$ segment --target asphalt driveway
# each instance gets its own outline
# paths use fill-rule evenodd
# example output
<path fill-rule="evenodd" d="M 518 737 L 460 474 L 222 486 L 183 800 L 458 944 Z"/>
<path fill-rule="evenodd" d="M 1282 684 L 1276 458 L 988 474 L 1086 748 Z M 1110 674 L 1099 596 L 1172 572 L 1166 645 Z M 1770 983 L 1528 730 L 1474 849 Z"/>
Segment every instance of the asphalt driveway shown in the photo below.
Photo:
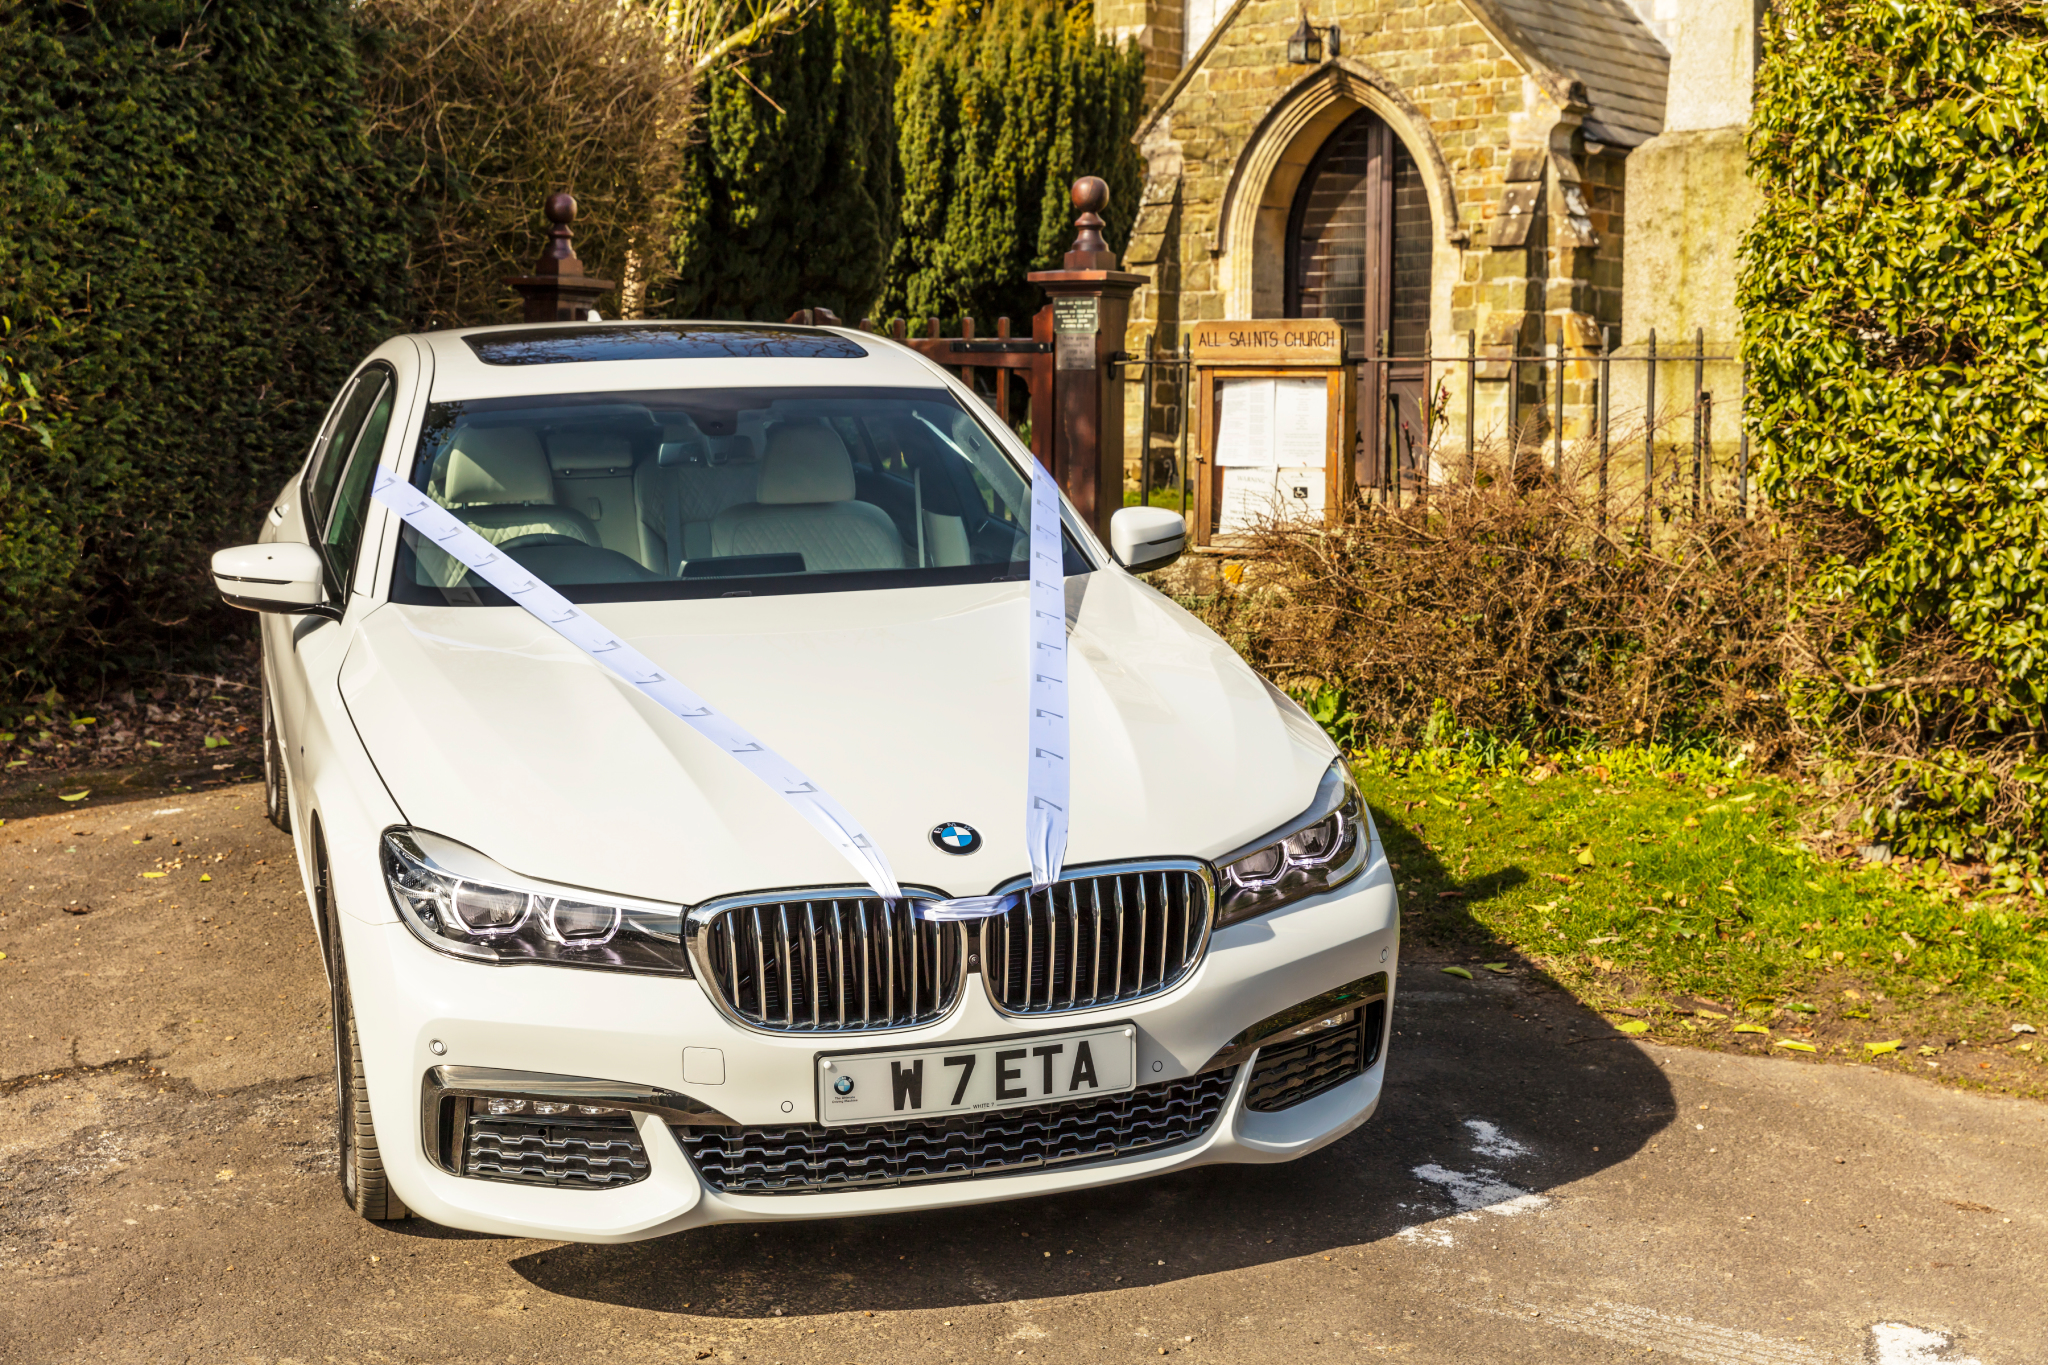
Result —
<path fill-rule="evenodd" d="M 2048 1307 L 2041 1298 L 2048 1107 L 1960 1092 L 1868 1069 L 1647 1047 L 1621 1037 L 1563 993 L 1519 975 L 1464 982 L 1407 961 L 1381 1115 L 1346 1141 L 1293 1166 L 1211 1169 L 1115 1189 L 984 1209 L 761 1229 L 723 1227 L 630 1247 L 593 1247 L 473 1236 L 414 1221 L 375 1227 L 350 1216 L 337 1195 L 324 983 L 288 841 L 261 820 L 261 789 L 251 786 L 12 820 L 0 830 L 0 1361 L 558 1361 L 918 1362 L 1053 1360 L 1351 1361 L 1385 1354 L 1419 1362 L 1693 1360 L 1725 1365 L 2048 1361 Z"/>

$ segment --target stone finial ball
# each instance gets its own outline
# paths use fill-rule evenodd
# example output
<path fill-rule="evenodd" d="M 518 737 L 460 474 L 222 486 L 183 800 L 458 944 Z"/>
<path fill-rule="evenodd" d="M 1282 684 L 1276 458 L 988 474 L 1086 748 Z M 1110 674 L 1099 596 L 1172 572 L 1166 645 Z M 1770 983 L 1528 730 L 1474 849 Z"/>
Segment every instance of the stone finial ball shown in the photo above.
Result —
<path fill-rule="evenodd" d="M 1101 213 L 1109 202 L 1109 190 L 1105 181 L 1096 176 L 1084 176 L 1074 182 L 1071 189 L 1071 198 L 1075 207 L 1083 213 Z"/>
<path fill-rule="evenodd" d="M 559 192 L 550 196 L 546 202 L 545 213 L 548 219 L 557 224 L 566 225 L 575 219 L 577 211 L 577 203 L 573 196 L 565 192 Z"/>

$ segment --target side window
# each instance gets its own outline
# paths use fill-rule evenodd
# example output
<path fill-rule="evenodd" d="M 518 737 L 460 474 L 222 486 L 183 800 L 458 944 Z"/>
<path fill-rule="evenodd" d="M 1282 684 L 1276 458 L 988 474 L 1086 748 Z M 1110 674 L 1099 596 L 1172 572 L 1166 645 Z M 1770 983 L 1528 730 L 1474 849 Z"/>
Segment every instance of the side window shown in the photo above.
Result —
<path fill-rule="evenodd" d="M 307 478 L 302 486 L 307 524 L 314 528 L 323 527 L 348 456 L 371 408 L 384 384 L 386 372 L 380 367 L 371 367 L 358 376 L 340 400 L 312 458 Z"/>
<path fill-rule="evenodd" d="M 358 555 L 368 507 L 370 488 L 393 413 L 396 387 L 387 374 L 373 389 L 375 399 L 345 460 L 337 446 L 332 463 L 344 470 L 330 514 L 326 517 L 322 534 L 327 562 L 341 592 L 347 592 Z"/>

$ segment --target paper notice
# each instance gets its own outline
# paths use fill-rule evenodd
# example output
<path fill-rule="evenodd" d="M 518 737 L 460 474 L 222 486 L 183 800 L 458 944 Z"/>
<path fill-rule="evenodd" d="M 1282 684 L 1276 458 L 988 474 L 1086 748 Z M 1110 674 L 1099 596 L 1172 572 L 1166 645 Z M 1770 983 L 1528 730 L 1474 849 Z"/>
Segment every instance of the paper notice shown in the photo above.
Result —
<path fill-rule="evenodd" d="M 1321 518 L 1325 505 L 1326 478 L 1324 469 L 1319 467 L 1283 467 L 1275 471 L 1277 517 L 1284 519 L 1304 517 Z"/>
<path fill-rule="evenodd" d="M 1218 514 L 1218 533 L 1225 535 L 1248 532 L 1273 522 L 1278 516 L 1278 491 L 1273 468 L 1261 466 L 1235 466 L 1222 469 L 1222 492 Z"/>
<path fill-rule="evenodd" d="M 1218 510 L 1218 533 L 1225 535 L 1248 532 L 1280 522 L 1302 519 L 1321 520 L 1325 505 L 1325 472 L 1321 468 L 1245 466 L 1235 466 L 1222 469 L 1222 494 Z"/>
<path fill-rule="evenodd" d="M 1310 379 L 1285 379 L 1273 381 L 1275 392 L 1273 464 L 1286 467 L 1319 468 L 1325 464 L 1328 437 L 1327 416 L 1327 381 L 1318 377 Z"/>
<path fill-rule="evenodd" d="M 1218 381 L 1220 410 L 1216 442 L 1216 463 L 1221 466 L 1270 466 L 1274 464 L 1274 391 L 1276 381 L 1269 379 L 1224 379 Z"/>

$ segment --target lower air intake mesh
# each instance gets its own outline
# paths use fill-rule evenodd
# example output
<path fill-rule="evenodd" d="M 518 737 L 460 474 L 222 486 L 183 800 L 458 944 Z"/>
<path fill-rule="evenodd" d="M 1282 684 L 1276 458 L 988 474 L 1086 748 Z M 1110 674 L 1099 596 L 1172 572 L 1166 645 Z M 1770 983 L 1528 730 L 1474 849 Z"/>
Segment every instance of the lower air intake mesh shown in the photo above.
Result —
<path fill-rule="evenodd" d="M 1364 1073 L 1376 1059 L 1384 1021 L 1385 1001 L 1377 999 L 1360 1009 L 1358 1020 L 1280 1045 L 1260 1049 L 1246 1094 L 1245 1107 L 1252 1112 L 1275 1112 L 1306 1102 Z"/>
<path fill-rule="evenodd" d="M 678 1127 L 675 1132 L 701 1177 L 714 1189 L 742 1193 L 809 1193 L 1007 1174 L 1058 1165 L 1080 1165 L 1173 1147 L 1202 1137 L 1216 1121 L 1237 1072 L 1235 1068 L 1153 1085 L 1094 1101 L 895 1124 L 837 1128 L 809 1125 L 768 1128 Z"/>
<path fill-rule="evenodd" d="M 464 1176 L 577 1188 L 599 1188 L 632 1183 L 645 1179 L 649 1172 L 647 1156 L 630 1116 L 582 1116 L 562 1121 L 473 1113 L 467 1116 L 461 1158 Z"/>

